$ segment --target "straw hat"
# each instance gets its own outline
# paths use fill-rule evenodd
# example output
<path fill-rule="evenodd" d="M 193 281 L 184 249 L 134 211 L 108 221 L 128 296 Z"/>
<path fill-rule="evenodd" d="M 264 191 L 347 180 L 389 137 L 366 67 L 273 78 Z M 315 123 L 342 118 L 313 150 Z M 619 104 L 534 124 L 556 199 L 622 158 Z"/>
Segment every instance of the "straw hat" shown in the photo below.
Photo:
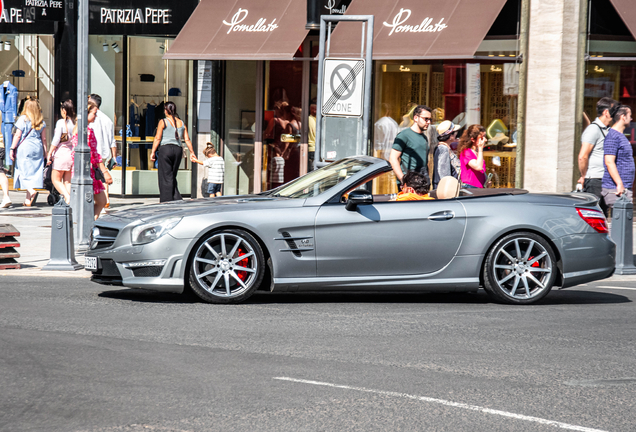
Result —
<path fill-rule="evenodd" d="M 460 125 L 456 125 L 452 122 L 448 120 L 445 120 L 438 125 L 436 129 L 439 138 L 440 137 L 441 137 L 449 135 L 454 132 L 458 131 L 461 127 Z"/>

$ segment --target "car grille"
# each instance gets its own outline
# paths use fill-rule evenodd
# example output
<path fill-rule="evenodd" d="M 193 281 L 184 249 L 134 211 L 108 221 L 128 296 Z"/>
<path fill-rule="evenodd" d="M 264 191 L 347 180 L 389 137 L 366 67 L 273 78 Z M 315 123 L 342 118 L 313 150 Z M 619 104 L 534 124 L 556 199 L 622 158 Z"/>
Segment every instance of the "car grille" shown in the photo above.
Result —
<path fill-rule="evenodd" d="M 90 246 L 91 250 L 105 249 L 111 247 L 114 243 L 119 233 L 119 230 L 105 227 L 95 226 L 99 231 L 99 235 L 93 237 L 93 232 L 91 232 L 91 239 Z"/>
<path fill-rule="evenodd" d="M 132 271 L 135 277 L 156 277 L 160 276 L 163 266 L 149 266 L 145 267 L 132 268 Z"/>

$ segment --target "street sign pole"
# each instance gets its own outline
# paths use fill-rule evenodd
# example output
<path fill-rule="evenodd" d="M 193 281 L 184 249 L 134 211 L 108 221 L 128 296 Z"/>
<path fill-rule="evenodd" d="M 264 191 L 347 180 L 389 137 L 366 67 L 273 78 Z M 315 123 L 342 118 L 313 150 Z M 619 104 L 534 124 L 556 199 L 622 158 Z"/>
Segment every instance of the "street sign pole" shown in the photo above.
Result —
<path fill-rule="evenodd" d="M 314 162 L 314 169 L 327 165 L 326 160 L 361 154 L 369 154 L 369 126 L 371 118 L 371 97 L 374 15 L 321 15 L 320 26 L 316 127 L 316 148 Z M 360 57 L 356 58 L 330 59 L 331 30 L 332 23 L 344 22 L 363 22 Z M 339 142 L 339 138 L 331 139 L 335 136 L 341 136 L 343 140 L 354 139 L 355 143 L 344 143 L 342 151 L 334 151 L 335 157 L 328 157 L 326 149 L 334 147 L 334 143 L 324 143 L 328 131 L 330 141 Z M 351 107 L 351 111 L 338 107 L 338 102 L 344 102 Z M 362 100 L 358 99 L 361 88 L 363 88 Z M 326 65 L 326 61 L 340 64 Z M 330 77 L 326 76 L 326 70 L 330 71 Z M 357 104 L 362 103 L 362 110 Z M 358 65 L 362 62 L 362 70 Z"/>
<path fill-rule="evenodd" d="M 77 68 L 78 72 L 77 107 L 77 119 L 78 143 L 75 149 L 74 174 L 71 185 L 71 206 L 73 210 L 75 247 L 79 250 L 86 250 L 89 246 L 89 237 L 94 220 L 93 189 L 93 183 L 90 173 L 91 166 L 90 155 L 87 139 L 88 62 L 89 54 L 88 38 L 89 14 L 89 0 L 78 0 L 78 8 L 77 45 L 78 53 Z"/>

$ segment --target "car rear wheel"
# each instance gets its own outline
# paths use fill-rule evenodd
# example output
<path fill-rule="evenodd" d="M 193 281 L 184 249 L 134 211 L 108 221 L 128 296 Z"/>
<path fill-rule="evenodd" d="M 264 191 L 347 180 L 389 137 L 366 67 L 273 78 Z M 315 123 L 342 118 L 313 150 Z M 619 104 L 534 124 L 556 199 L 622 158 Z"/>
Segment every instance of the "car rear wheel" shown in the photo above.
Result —
<path fill-rule="evenodd" d="M 207 234 L 196 246 L 190 262 L 190 273 L 189 278 L 191 287 L 195 294 L 205 301 L 212 303 L 239 303 L 249 298 L 261 283 L 265 272 L 265 263 L 263 251 L 253 236 L 243 230 L 235 229 L 230 229 Z"/>
<path fill-rule="evenodd" d="M 546 296 L 552 288 L 557 275 L 556 258 L 551 246 L 545 239 L 538 235 L 528 232 L 519 232 L 507 235 L 496 243 L 489 251 L 484 264 L 484 288 L 491 297 L 498 301 L 511 304 L 532 304 Z"/>

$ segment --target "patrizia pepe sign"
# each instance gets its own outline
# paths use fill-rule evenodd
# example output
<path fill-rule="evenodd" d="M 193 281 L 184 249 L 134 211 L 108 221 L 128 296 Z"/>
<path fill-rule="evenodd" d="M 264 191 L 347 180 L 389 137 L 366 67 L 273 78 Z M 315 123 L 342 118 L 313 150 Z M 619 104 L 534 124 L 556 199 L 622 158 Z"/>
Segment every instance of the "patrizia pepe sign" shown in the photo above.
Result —
<path fill-rule="evenodd" d="M 413 25 L 409 24 L 405 24 L 410 17 L 412 13 L 410 9 L 401 8 L 399 12 L 394 17 L 392 23 L 383 22 L 383 25 L 390 28 L 389 37 L 394 33 L 403 32 L 417 33 L 422 32 L 440 32 L 448 26 L 443 23 L 444 18 L 441 18 L 437 23 L 433 24 L 433 18 L 427 17 L 419 24 Z"/>
<path fill-rule="evenodd" d="M 223 19 L 223 23 L 229 27 L 227 34 L 238 31 L 241 32 L 273 32 L 278 26 L 274 18 L 269 24 L 265 18 L 259 18 L 255 23 L 250 25 L 249 23 L 243 24 L 249 13 L 247 9 L 239 8 L 237 12 L 232 17 L 229 23 Z"/>

